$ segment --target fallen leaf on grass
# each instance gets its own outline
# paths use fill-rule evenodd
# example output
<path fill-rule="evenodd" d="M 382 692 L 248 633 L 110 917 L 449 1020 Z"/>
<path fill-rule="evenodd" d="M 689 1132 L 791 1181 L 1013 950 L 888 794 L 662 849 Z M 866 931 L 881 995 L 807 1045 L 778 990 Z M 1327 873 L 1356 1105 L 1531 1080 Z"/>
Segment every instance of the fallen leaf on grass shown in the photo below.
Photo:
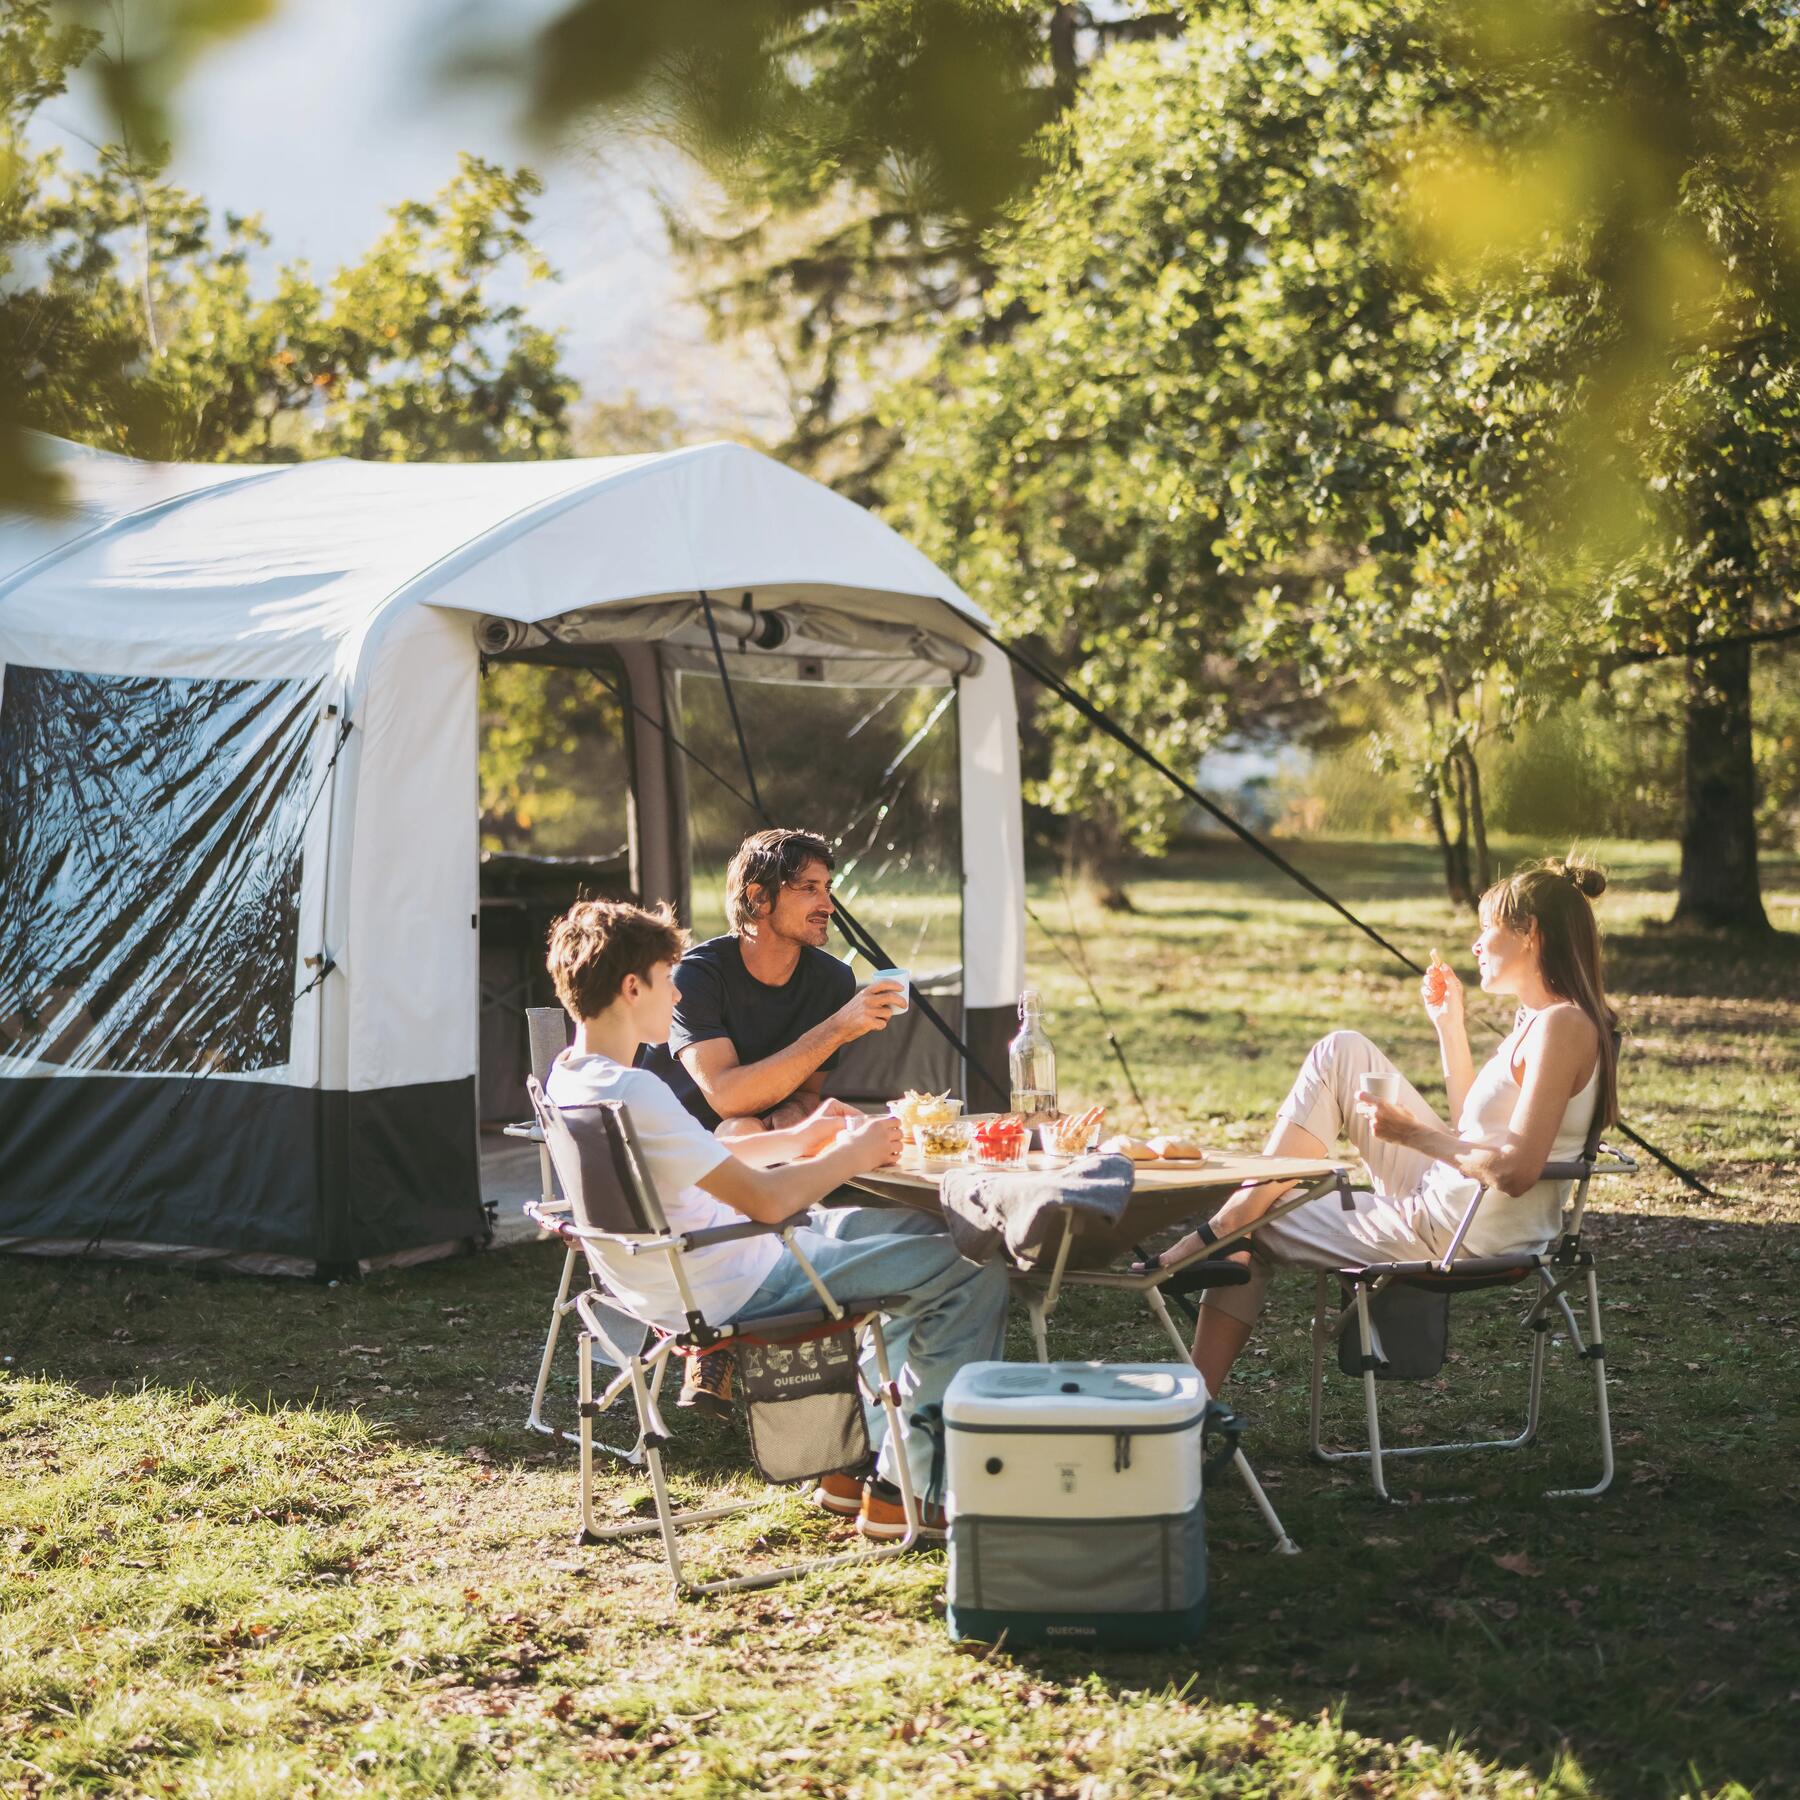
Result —
<path fill-rule="evenodd" d="M 1492 1560 L 1498 1567 L 1510 1573 L 1527 1578 L 1537 1578 L 1543 1574 L 1543 1570 L 1532 1562 L 1527 1552 L 1520 1551 L 1507 1554 L 1494 1556 Z"/>

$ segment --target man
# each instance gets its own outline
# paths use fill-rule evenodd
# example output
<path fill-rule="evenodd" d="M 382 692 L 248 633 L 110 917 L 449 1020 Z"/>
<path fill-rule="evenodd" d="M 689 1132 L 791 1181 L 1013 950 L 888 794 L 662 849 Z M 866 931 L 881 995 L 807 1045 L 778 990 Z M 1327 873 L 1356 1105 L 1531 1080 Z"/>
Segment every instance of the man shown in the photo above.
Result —
<path fill-rule="evenodd" d="M 815 833 L 770 828 L 747 836 L 731 859 L 726 875 L 726 912 L 732 931 L 691 948 L 675 967 L 677 997 L 666 1050 L 651 1048 L 640 1061 L 666 1081 L 696 1119 L 723 1139 L 793 1127 L 819 1108 L 824 1077 L 849 1042 L 880 1029 L 908 1002 L 898 983 L 872 983 L 859 990 L 848 965 L 824 949 L 835 909 L 830 888 L 835 861 L 829 845 Z M 735 1355 L 725 1348 L 685 1360 L 678 1406 L 729 1415 Z M 834 1207 L 815 1220 L 816 1227 L 843 1241 L 866 1234 L 935 1230 L 937 1222 L 924 1214 L 899 1215 L 854 1207 Z M 848 1104 L 827 1100 L 825 1110 L 854 1121 L 862 1116 Z"/>
<path fill-rule="evenodd" d="M 851 1041 L 881 1029 L 908 1004 L 904 987 L 889 981 L 858 988 L 849 966 L 824 948 L 835 908 L 830 890 L 835 858 L 825 840 L 804 831 L 773 829 L 756 832 L 742 842 L 727 870 L 726 903 L 731 932 L 696 945 L 676 966 L 678 996 L 669 1035 L 670 1062 L 652 1061 L 699 1122 L 726 1135 L 792 1126 L 817 1108 L 825 1075 Z"/>
<path fill-rule="evenodd" d="M 821 1106 L 794 1126 L 769 1128 L 721 1141 L 682 1108 L 663 1081 L 632 1065 L 638 1045 L 668 1036 L 685 937 L 665 905 L 652 913 L 624 903 L 589 901 L 575 905 L 552 929 L 548 963 L 559 998 L 577 1023 L 576 1041 L 553 1063 L 546 1091 L 557 1105 L 623 1101 L 672 1230 L 685 1234 L 744 1219 L 786 1225 L 846 1180 L 895 1160 L 902 1140 L 895 1120 L 871 1117 L 850 1125 Z M 795 1241 L 837 1299 L 850 1307 L 882 1299 L 907 1417 L 938 1400 L 958 1366 L 1002 1355 L 1007 1287 L 1003 1266 L 962 1259 L 946 1235 L 899 1231 L 844 1240 L 801 1225 Z M 801 1263 L 771 1233 L 707 1246 L 684 1254 L 684 1269 L 695 1303 L 711 1323 L 788 1312 L 817 1304 Z M 923 1506 L 928 1497 L 934 1446 L 909 1424 L 899 1445 L 884 1439 L 885 1414 L 870 1408 L 877 1466 L 866 1484 L 827 1476 L 815 1497 L 832 1512 L 854 1512 L 863 1536 L 892 1539 L 905 1534 L 904 1512 L 892 1478 L 903 1455 Z M 686 1328 L 685 1308 L 665 1260 L 597 1247 L 606 1282 L 635 1315 L 675 1332 Z M 927 1535 L 945 1535 L 941 1505 L 925 1505 Z"/>

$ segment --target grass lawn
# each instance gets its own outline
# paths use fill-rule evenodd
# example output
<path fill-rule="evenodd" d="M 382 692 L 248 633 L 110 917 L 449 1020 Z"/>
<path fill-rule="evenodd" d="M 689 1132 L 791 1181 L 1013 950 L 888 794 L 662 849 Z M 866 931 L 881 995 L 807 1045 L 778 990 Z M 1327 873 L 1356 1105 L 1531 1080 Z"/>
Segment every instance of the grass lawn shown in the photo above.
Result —
<path fill-rule="evenodd" d="M 1619 845 L 1604 915 L 1629 1041 L 1623 1083 L 1628 1119 L 1717 1189 L 1704 1199 L 1656 1168 L 1603 1194 L 1596 1222 L 1620 1471 L 1600 1502 L 1543 1502 L 1537 1489 L 1591 1480 L 1596 1461 L 1586 1372 L 1553 1362 L 1543 1441 L 1525 1456 L 1394 1467 L 1419 1504 L 1383 1509 L 1360 1481 L 1305 1455 L 1305 1283 L 1280 1285 L 1231 1396 L 1253 1422 L 1247 1445 L 1304 1555 L 1277 1560 L 1234 1482 L 1210 1496 L 1215 1616 L 1208 1642 L 1183 1656 L 969 1653 L 945 1641 L 936 1556 L 703 1603 L 673 1601 L 651 1541 L 577 1549 L 572 1455 L 521 1428 L 560 1249 L 541 1244 L 332 1289 L 153 1269 L 0 1261 L 0 1337 L 19 1354 L 0 1389 L 0 1793 L 208 1796 L 515 1794 L 1634 1795 L 1800 1792 L 1799 1201 L 1800 935 L 1749 951 L 1654 930 L 1671 903 L 1666 855 Z M 1358 1025 L 1428 1075 L 1430 1040 L 1412 993 L 1378 950 L 1237 849 L 1219 848 L 1139 870 L 1131 916 L 1111 917 L 1040 883 L 1033 911 L 1067 946 L 1073 918 L 1157 1124 L 1194 1123 L 1216 1144 L 1249 1144 L 1322 1028 Z M 1510 1419 L 1522 1398 L 1526 1345 L 1507 1294 L 1459 1301 L 1444 1381 L 1388 1391 L 1393 1440 Z M 1301 845 L 1296 858 L 1414 953 L 1467 944 L 1423 848 Z M 1071 1099 L 1106 1098 L 1135 1123 L 1083 987 L 1034 927 L 1031 946 Z M 1061 1354 L 1162 1358 L 1159 1337 L 1120 1300 L 1077 1297 L 1054 1323 Z M 830 1530 L 796 1498 L 691 1535 L 705 1563 L 822 1540 Z M 684 1421 L 671 1462 L 684 1498 L 750 1487 L 738 1428 Z M 1800 867 L 1769 869 L 1776 921 L 1800 928 Z M 602 1501 L 618 1516 L 648 1504 L 642 1481 L 607 1474 Z M 1353 1387 L 1334 1377 L 1333 1416 L 1353 1422 Z"/>

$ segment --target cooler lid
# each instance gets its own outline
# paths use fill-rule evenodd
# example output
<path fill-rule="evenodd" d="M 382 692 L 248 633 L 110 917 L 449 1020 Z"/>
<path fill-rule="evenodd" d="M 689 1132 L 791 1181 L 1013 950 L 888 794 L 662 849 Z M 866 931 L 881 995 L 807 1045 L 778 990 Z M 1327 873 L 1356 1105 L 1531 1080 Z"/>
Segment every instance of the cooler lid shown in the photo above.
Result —
<path fill-rule="evenodd" d="M 946 1424 L 953 1428 L 1004 1426 L 1051 1430 L 1067 1427 L 1098 1429 L 1136 1425 L 1170 1430 L 1199 1421 L 1208 1398 L 1202 1377 L 1191 1365 L 1176 1363 L 1139 1363 L 1059 1362 L 1047 1364 L 979 1362 L 965 1365 L 950 1382 L 943 1405 Z"/>

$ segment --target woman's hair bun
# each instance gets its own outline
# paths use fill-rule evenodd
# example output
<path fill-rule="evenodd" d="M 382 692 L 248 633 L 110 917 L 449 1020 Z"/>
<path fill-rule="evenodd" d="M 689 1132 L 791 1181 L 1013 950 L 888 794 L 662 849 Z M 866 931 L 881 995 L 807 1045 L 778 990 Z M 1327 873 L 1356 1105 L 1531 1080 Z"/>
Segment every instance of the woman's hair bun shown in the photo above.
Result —
<path fill-rule="evenodd" d="M 1605 873 L 1595 865 L 1574 858 L 1566 859 L 1552 859 L 1545 861 L 1547 870 L 1562 877 L 1590 900 L 1596 899 L 1604 893 L 1608 885 Z"/>

